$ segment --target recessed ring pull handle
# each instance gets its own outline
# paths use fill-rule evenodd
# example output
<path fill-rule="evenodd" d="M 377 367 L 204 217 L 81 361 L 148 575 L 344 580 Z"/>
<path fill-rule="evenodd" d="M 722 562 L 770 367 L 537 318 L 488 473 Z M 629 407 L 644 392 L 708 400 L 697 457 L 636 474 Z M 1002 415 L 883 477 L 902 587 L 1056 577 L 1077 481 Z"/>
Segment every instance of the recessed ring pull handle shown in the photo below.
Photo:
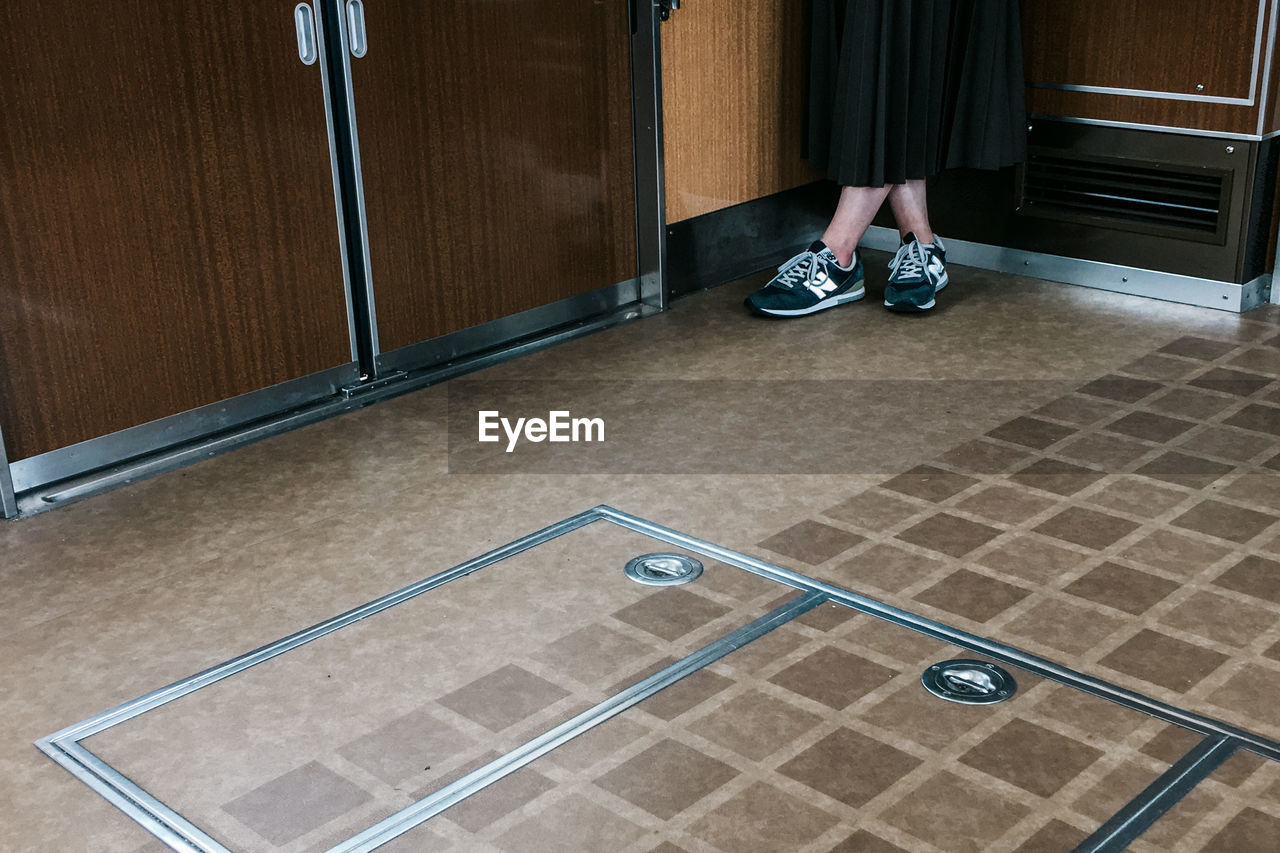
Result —
<path fill-rule="evenodd" d="M 294 10 L 294 16 L 299 58 L 303 64 L 309 66 L 315 63 L 318 57 L 315 17 L 312 7 L 307 3 L 299 3 Z"/>
<path fill-rule="evenodd" d="M 346 5 L 350 51 L 353 57 L 361 58 L 367 54 L 367 34 L 365 22 L 364 5 L 362 0 L 347 0 Z"/>

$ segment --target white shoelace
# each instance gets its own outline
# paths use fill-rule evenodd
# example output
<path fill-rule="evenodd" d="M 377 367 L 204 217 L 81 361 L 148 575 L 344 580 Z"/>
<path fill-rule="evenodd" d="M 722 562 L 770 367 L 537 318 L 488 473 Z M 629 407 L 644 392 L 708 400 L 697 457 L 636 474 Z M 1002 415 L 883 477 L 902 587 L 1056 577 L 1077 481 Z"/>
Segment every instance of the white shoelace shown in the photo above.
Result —
<path fill-rule="evenodd" d="M 778 267 L 779 277 L 774 281 L 787 288 L 791 288 L 796 284 L 812 280 L 820 268 L 818 254 L 810 251 L 803 251 Z"/>
<path fill-rule="evenodd" d="M 917 278 L 922 276 L 927 265 L 928 259 L 924 248 L 917 240 L 901 245 L 889 266 L 894 278 Z"/>

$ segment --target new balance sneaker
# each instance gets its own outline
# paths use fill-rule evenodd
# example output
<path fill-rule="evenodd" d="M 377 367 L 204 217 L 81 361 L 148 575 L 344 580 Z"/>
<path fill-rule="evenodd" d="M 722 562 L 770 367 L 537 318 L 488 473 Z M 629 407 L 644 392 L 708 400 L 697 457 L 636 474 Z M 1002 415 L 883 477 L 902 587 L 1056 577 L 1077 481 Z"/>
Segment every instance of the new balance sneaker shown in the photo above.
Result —
<path fill-rule="evenodd" d="M 848 302 L 859 300 L 865 296 L 863 265 L 855 250 L 852 266 L 841 267 L 832 251 L 820 239 L 778 268 L 778 274 L 769 283 L 746 298 L 745 305 L 754 312 L 774 317 L 790 317 L 808 315 Z"/>
<path fill-rule="evenodd" d="M 893 311 L 908 313 L 918 313 L 934 308 L 936 293 L 945 288 L 948 282 L 945 264 L 945 247 L 940 238 L 935 237 L 934 242 L 927 245 L 920 243 L 912 233 L 902 238 L 902 244 L 890 264 L 891 274 L 885 292 L 884 306 Z"/>

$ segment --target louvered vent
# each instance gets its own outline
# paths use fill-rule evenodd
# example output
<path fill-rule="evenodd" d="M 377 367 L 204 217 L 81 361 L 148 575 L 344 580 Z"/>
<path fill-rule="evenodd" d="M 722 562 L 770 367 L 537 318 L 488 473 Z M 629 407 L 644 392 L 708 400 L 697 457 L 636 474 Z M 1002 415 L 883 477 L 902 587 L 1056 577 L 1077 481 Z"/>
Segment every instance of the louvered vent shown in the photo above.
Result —
<path fill-rule="evenodd" d="M 1034 153 L 1028 157 L 1022 190 L 1022 212 L 1035 216 L 1082 221 L 1131 230 L 1180 235 L 1203 240 L 1220 236 L 1224 223 L 1229 173 L 1207 169 L 1195 169 L 1179 164 L 1144 165 L 1133 161 L 1078 158 L 1056 154 Z"/>

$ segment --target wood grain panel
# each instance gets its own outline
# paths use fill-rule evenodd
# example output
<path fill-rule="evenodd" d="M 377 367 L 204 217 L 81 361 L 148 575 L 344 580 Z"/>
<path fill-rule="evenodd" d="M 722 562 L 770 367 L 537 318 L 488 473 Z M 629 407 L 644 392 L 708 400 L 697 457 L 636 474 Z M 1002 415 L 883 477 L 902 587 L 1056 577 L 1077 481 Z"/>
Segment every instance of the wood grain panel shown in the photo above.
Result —
<path fill-rule="evenodd" d="M 1027 79 L 1035 83 L 1069 84 L 1197 94 L 1196 85 L 1204 85 L 1203 95 L 1248 99 L 1259 12 L 1258 0 L 1022 0 Z"/>
<path fill-rule="evenodd" d="M 805 184 L 822 176 L 810 169 L 801 156 L 806 64 L 803 4 L 794 0 L 700 0 L 683 5 L 662 28 L 663 91 L 667 220 L 675 222 Z"/>
<path fill-rule="evenodd" d="M 103 0 L 89 6 L 73 0 L 33 0 L 0 6 L 0 289 L 0 415 L 12 459 L 19 459 L 351 361 L 319 67 L 298 62 L 291 1 L 229 0 L 214 4 Z"/>
<path fill-rule="evenodd" d="M 628 9 L 625 0 L 429 0 L 366 0 L 369 54 L 352 65 L 370 239 L 371 264 L 381 347 L 386 352 L 636 276 L 633 156 L 631 125 Z"/>

